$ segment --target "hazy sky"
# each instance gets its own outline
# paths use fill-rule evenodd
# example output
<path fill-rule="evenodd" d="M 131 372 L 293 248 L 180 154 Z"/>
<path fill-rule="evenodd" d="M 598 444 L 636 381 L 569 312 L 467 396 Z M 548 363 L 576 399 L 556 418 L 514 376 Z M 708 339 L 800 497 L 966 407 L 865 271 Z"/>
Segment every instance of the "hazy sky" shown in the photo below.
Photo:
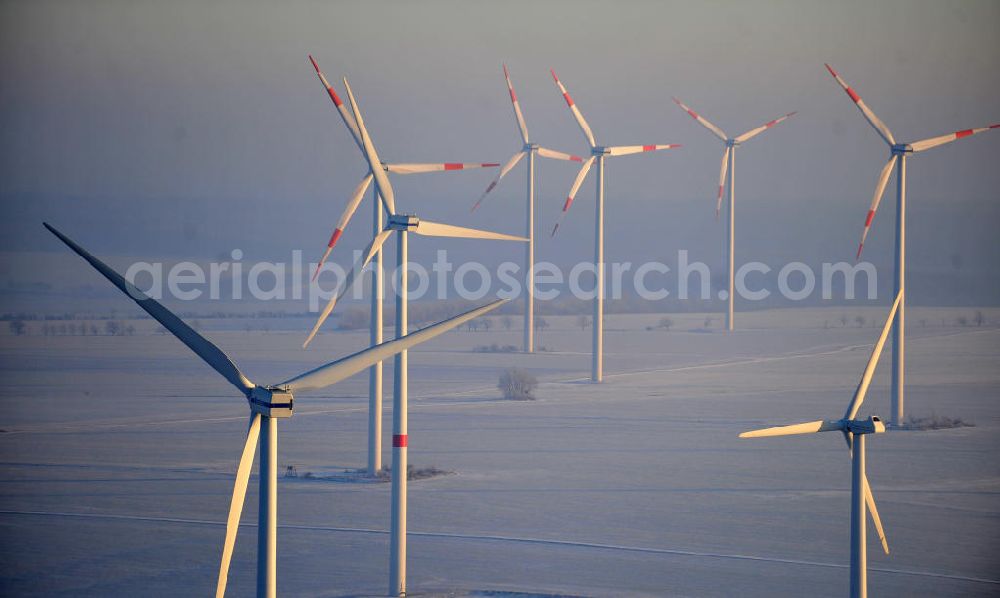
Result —
<path fill-rule="evenodd" d="M 293 248 L 317 258 L 347 197 L 366 168 L 306 59 L 312 52 L 336 86 L 349 75 L 375 142 L 386 161 L 505 161 L 520 145 L 499 66 L 508 63 L 533 139 L 550 147 L 585 153 L 583 139 L 547 73 L 555 67 L 602 144 L 683 143 L 683 149 L 609 160 L 607 173 L 608 259 L 671 259 L 681 247 L 707 262 L 720 262 L 724 228 L 714 221 L 714 194 L 722 145 L 669 101 L 674 94 L 733 135 L 795 109 L 800 114 L 744 146 L 737 155 L 738 245 L 741 259 L 824 261 L 851 259 L 886 147 L 823 68 L 831 62 L 903 141 L 1000 121 L 1000 2 L 922 2 L 252 2 L 0 2 L 0 251 L 6 252 L 0 278 L 16 270 L 9 251 L 65 252 L 38 224 L 48 219 L 100 254 L 213 257 L 239 246 L 253 258 L 286 259 Z M 909 160 L 910 256 L 914 272 L 962 268 L 996 280 L 1000 135 L 993 131 Z M 494 174 L 488 171 L 395 178 L 401 209 L 448 222 L 518 232 L 522 229 L 524 165 L 520 165 L 480 213 L 467 211 Z M 546 238 L 576 171 L 573 165 L 539 161 L 539 259 L 575 261 L 592 256 L 593 179 L 584 186 L 558 238 Z M 882 267 L 891 258 L 892 187 L 871 235 L 867 256 Z M 360 248 L 368 234 L 367 202 L 343 244 Z M 519 259 L 521 249 L 452 245 L 473 255 Z M 412 248 L 417 258 L 442 245 L 422 240 Z"/>

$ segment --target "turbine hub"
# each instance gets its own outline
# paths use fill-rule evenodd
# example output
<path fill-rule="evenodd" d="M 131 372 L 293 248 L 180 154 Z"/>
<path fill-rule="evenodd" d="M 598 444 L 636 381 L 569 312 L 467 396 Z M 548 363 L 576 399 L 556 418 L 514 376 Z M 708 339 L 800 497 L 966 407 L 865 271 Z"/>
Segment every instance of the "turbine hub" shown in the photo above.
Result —
<path fill-rule="evenodd" d="M 909 144 L 903 143 L 899 143 L 891 146 L 891 153 L 894 155 L 900 155 L 913 152 L 912 146 Z"/>
<path fill-rule="evenodd" d="M 592 148 L 592 155 L 597 156 L 607 155 L 611 153 L 609 149 L 605 147 L 601 146 L 596 146 Z"/>
<path fill-rule="evenodd" d="M 523 150 L 526 151 L 534 151 L 538 149 L 539 148 L 539 144 L 531 142 L 527 142 L 529 143 L 525 143 Z"/>
<path fill-rule="evenodd" d="M 252 390 L 248 399 L 250 403 L 251 411 L 272 418 L 287 418 L 292 416 L 294 399 L 291 391 L 283 388 L 255 386 Z"/>
<path fill-rule="evenodd" d="M 397 214 L 389 216 L 387 228 L 396 231 L 405 231 L 416 228 L 419 224 L 419 218 L 414 215 Z"/>

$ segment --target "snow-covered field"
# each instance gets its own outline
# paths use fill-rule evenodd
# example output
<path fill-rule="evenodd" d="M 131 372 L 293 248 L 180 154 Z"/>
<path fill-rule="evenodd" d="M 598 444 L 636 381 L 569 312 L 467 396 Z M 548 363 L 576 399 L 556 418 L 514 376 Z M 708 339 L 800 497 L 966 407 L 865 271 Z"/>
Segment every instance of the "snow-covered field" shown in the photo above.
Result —
<path fill-rule="evenodd" d="M 872 325 L 887 309 L 826 309 L 761 311 L 741 316 L 738 332 L 702 331 L 704 315 L 672 315 L 673 329 L 646 331 L 660 315 L 608 316 L 606 383 L 589 384 L 589 330 L 579 330 L 573 317 L 551 317 L 538 342 L 554 350 L 534 355 L 472 353 L 476 344 L 519 344 L 518 329 L 451 333 L 411 353 L 410 462 L 457 473 L 410 483 L 408 588 L 411 595 L 511 592 L 597 596 L 843 596 L 847 591 L 850 461 L 839 434 L 740 441 L 743 429 L 842 416 L 878 332 Z M 0 445 L 0 595 L 195 596 L 213 592 L 232 480 L 248 414 L 242 398 L 174 339 L 141 333 L 130 337 L 0 337 L 2 423 Z M 869 534 L 869 586 L 872 596 L 996 596 L 1000 587 L 1000 328 L 953 325 L 956 309 L 909 311 L 907 409 L 910 414 L 961 417 L 976 427 L 923 432 L 895 431 L 869 439 L 868 471 L 893 553 L 886 557 Z M 295 416 L 280 423 L 279 471 L 294 464 L 301 477 L 279 479 L 278 590 L 285 596 L 383 595 L 387 591 L 389 484 L 304 480 L 305 471 L 321 475 L 365 466 L 367 374 L 362 374 L 322 394 L 297 396 Z M 267 384 L 365 346 L 365 333 L 325 333 L 305 352 L 302 332 L 216 331 L 206 322 L 206 331 L 256 381 Z M 256 483 L 252 480 L 230 578 L 231 595 L 251 595 L 255 585 Z M 510 365 L 531 369 L 542 380 L 534 402 L 500 401 L 495 385 L 499 372 Z M 887 351 L 861 414 L 889 415 Z M 861 312 L 869 319 L 863 328 L 852 321 Z M 386 405 L 391 406 L 391 378 L 387 374 Z M 391 412 L 386 408 L 385 431 L 391 435 Z"/>

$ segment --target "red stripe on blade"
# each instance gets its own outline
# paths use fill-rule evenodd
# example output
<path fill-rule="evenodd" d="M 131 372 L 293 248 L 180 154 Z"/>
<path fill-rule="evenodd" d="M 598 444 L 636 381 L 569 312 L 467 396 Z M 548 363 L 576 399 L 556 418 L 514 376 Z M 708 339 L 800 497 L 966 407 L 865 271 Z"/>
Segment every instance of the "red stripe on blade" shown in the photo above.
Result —
<path fill-rule="evenodd" d="M 343 103 L 338 94 L 334 91 L 332 87 L 328 87 L 327 90 L 332 100 L 337 107 L 340 107 Z"/>
<path fill-rule="evenodd" d="M 564 201 L 563 212 L 567 211 L 571 204 L 573 200 L 573 198 L 568 196 L 565 202 Z"/>
<path fill-rule="evenodd" d="M 571 155 L 570 158 L 571 161 L 581 162 L 583 161 L 581 157 L 573 155 Z"/>
<path fill-rule="evenodd" d="M 566 102 L 568 106 L 573 107 L 574 103 L 568 92 L 565 92 L 563 95 Z"/>
<path fill-rule="evenodd" d="M 407 435 L 403 434 L 401 435 L 393 435 L 393 447 L 404 448 L 408 446 L 408 439 Z"/>
<path fill-rule="evenodd" d="M 481 166 L 484 167 L 498 167 L 501 165 L 498 163 L 482 163 Z"/>
<path fill-rule="evenodd" d="M 515 92 L 513 88 L 510 88 L 509 91 L 512 103 L 516 103 L 517 102 L 517 98 Z"/>
<path fill-rule="evenodd" d="M 338 228 L 334 230 L 328 243 L 328 248 L 333 248 L 336 243 L 342 234 L 342 230 Z"/>
<path fill-rule="evenodd" d="M 967 130 L 958 131 L 955 133 L 956 139 L 958 139 L 972 135 L 974 133 L 973 130 L 969 129 Z"/>
<path fill-rule="evenodd" d="M 445 163 L 444 166 L 444 170 L 459 170 L 464 168 L 464 165 L 461 163 Z"/>
<path fill-rule="evenodd" d="M 871 225 L 875 212 L 874 210 L 869 210 L 866 217 L 865 224 L 864 226 L 867 228 Z"/>
<path fill-rule="evenodd" d="M 652 151 L 656 150 L 656 145 L 644 145 L 643 147 L 643 151 Z"/>
<path fill-rule="evenodd" d="M 847 86 L 846 91 L 847 93 L 854 102 L 857 103 L 861 102 L 861 98 L 858 95 L 852 88 L 848 87 Z"/>
<path fill-rule="evenodd" d="M 699 116 L 695 111 L 688 109 L 687 112 L 693 117 L 691 118 L 697 119 L 700 117 Z"/>

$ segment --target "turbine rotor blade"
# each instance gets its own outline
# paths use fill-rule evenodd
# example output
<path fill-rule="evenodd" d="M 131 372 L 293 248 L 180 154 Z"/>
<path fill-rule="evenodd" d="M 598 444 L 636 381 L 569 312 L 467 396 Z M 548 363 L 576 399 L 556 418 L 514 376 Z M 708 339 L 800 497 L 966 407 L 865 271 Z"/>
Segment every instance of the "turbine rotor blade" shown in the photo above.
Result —
<path fill-rule="evenodd" d="M 525 242 L 529 240 L 525 237 L 518 236 L 451 225 L 433 222 L 425 220 L 420 220 L 416 227 L 410 231 L 423 236 L 492 240 L 516 241 Z"/>
<path fill-rule="evenodd" d="M 314 282 L 327 258 L 330 254 L 351 219 L 356 211 L 365 193 L 372 182 L 373 176 L 370 171 L 361 181 L 354 191 L 345 208 L 332 234 L 327 247 L 323 256 L 319 262 L 312 278 Z"/>
<path fill-rule="evenodd" d="M 363 119 L 349 83 L 345 76 L 344 81 L 355 122 L 357 123 L 361 138 L 365 156 L 375 180 L 378 190 L 386 209 L 389 214 L 395 214 L 394 193 L 385 171 L 366 128 Z"/>
<path fill-rule="evenodd" d="M 314 58 L 309 54 L 309 59 L 313 66 L 319 79 L 323 85 L 338 111 L 346 127 L 347 127 L 359 149 L 363 152 L 364 150 L 359 131 L 354 119 L 341 99 L 323 74 Z"/>
<path fill-rule="evenodd" d="M 745 432 L 739 434 L 739 438 L 753 438 L 805 434 L 829 431 L 841 431 L 845 428 L 842 421 L 817 420 L 815 421 L 783 426 L 773 427 Z"/>
<path fill-rule="evenodd" d="M 619 156 L 639 153 L 678 148 L 681 144 L 662 144 L 660 145 L 645 145 L 623 146 L 615 146 L 607 147 L 610 156 Z"/>
<path fill-rule="evenodd" d="M 949 143 L 962 138 L 967 137 L 996 128 L 1000 128 L 1000 124 L 993 124 L 989 126 L 964 130 L 937 137 L 926 139 L 910 144 L 913 152 L 918 152 Z"/>
<path fill-rule="evenodd" d="M 856 261 L 860 259 L 866 238 L 868 234 L 874 217 L 892 172 L 892 170 L 898 159 L 898 155 L 893 155 L 883 168 L 880 174 L 876 188 L 868 211 L 866 217 L 862 235 L 856 255 Z"/>
<path fill-rule="evenodd" d="M 865 474 L 864 483 L 864 489 L 865 499 L 872 521 L 885 554 L 889 555 L 889 549 L 886 536 L 882 524 L 869 482 Z"/>
<path fill-rule="evenodd" d="M 552 75 L 563 96 L 577 123 L 591 147 L 596 147 L 596 142 L 590 127 L 586 121 L 564 86 L 558 78 L 554 71 L 550 69 Z"/>
<path fill-rule="evenodd" d="M 683 103 L 678 98 L 672 97 L 673 101 L 682 109 L 703 126 L 717 136 L 721 141 L 728 141 L 728 137 L 723 131 Z"/>
<path fill-rule="evenodd" d="M 538 147 L 536 151 L 540 156 L 548 158 L 568 161 L 583 162 L 583 158 L 575 155 L 557 151 L 542 147 Z"/>
<path fill-rule="evenodd" d="M 735 138 L 735 143 L 741 143 L 749 140 L 764 131 L 780 123 L 798 113 L 795 111 L 768 122 L 761 126 L 746 132 Z"/>
<path fill-rule="evenodd" d="M 378 233 L 368 245 L 363 255 L 356 261 L 354 266 L 337 291 L 324 308 L 309 334 L 303 345 L 305 349 L 313 339 L 339 300 L 353 285 L 357 278 L 391 234 L 392 230 L 383 230 Z"/>
<path fill-rule="evenodd" d="M 164 306 L 144 293 L 104 263 L 47 223 L 43 223 L 45 227 L 71 249 L 92 265 L 100 273 L 189 348 L 205 362 L 246 396 L 255 386 L 222 350 L 190 327 Z"/>
<path fill-rule="evenodd" d="M 558 228 L 573 202 L 576 194 L 590 170 L 596 157 L 592 156 L 583 163 L 579 170 L 562 209 L 562 211 L 550 235 L 554 236 Z"/>
<path fill-rule="evenodd" d="M 716 213 L 716 220 L 718 221 L 720 215 L 722 202 L 724 195 L 724 191 L 729 162 L 730 154 L 733 150 L 732 146 L 727 146 L 722 158 L 719 179 Z"/>
<path fill-rule="evenodd" d="M 879 337 L 873 349 L 853 398 L 845 413 L 844 420 L 851 420 L 855 418 L 860 407 L 863 402 L 880 357 L 883 348 L 887 339 L 904 292 L 900 291 L 894 301 Z"/>
<path fill-rule="evenodd" d="M 529 143 L 529 137 L 527 127 L 516 96 L 509 74 L 506 64 L 504 64 L 503 69 L 515 116 L 518 124 L 522 140 L 525 144 Z"/>
<path fill-rule="evenodd" d="M 526 152 L 524 151 L 520 151 L 513 155 L 504 165 L 494 180 L 489 185 L 471 209 L 472 212 L 476 211 L 486 197 L 499 183 L 502 178 L 525 156 Z"/>
<path fill-rule="evenodd" d="M 375 363 L 385 360 L 400 352 L 432 339 L 468 321 L 495 309 L 508 301 L 501 299 L 411 333 L 399 338 L 382 343 L 299 375 L 278 385 L 287 388 L 294 393 L 320 389 L 336 383 L 364 370 Z"/>
<path fill-rule="evenodd" d="M 216 598 L 223 598 L 226 589 L 230 564 L 246 494 L 249 479 L 260 429 L 261 417 L 259 413 L 252 413 L 246 440 L 239 462 L 226 527 L 226 532 L 217 583 Z"/>
<path fill-rule="evenodd" d="M 896 143 L 892 134 L 888 127 L 881 121 L 859 96 L 840 76 L 829 64 L 825 64 L 826 68 L 856 105 L 869 123 L 890 147 Z"/>
<path fill-rule="evenodd" d="M 410 174 L 447 171 L 498 167 L 500 163 L 403 163 L 399 164 L 389 164 L 385 165 L 385 169 L 390 172 L 398 174 Z"/>

